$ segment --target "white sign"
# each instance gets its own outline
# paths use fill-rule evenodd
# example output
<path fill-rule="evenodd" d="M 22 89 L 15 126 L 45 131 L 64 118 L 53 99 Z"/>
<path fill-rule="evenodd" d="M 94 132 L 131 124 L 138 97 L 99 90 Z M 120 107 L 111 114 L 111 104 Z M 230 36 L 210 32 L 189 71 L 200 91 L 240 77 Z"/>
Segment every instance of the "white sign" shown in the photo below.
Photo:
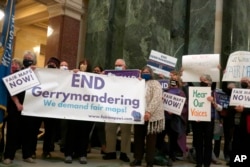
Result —
<path fill-rule="evenodd" d="M 211 121 L 211 101 L 210 103 L 207 99 L 207 97 L 211 96 L 211 87 L 189 87 L 189 107 L 188 120 L 199 121 Z"/>
<path fill-rule="evenodd" d="M 154 50 L 151 50 L 150 57 L 149 55 L 149 59 L 146 64 L 152 68 L 154 73 L 159 74 L 161 74 L 167 77 L 169 77 L 170 72 L 174 70 L 176 65 L 177 59 L 174 57 L 169 56 L 165 54 L 158 52 Z"/>
<path fill-rule="evenodd" d="M 130 78 L 111 76 L 82 72 L 74 73 L 71 71 L 55 69 L 39 69 L 35 71 L 41 83 L 42 84 L 26 91 L 24 103 L 24 109 L 21 114 L 26 115 L 44 117 L 59 118 L 64 119 L 83 120 L 103 122 L 125 123 L 134 124 L 141 124 L 144 122 L 145 104 L 145 81 L 134 78 Z"/>
<path fill-rule="evenodd" d="M 9 92 L 11 96 L 12 96 L 35 86 L 40 84 L 39 81 L 36 76 L 34 72 L 31 68 L 26 68 L 28 69 L 25 69 L 7 76 L 3 78 L 3 81 Z"/>
<path fill-rule="evenodd" d="M 250 77 L 250 52 L 242 51 L 238 51 L 231 54 L 230 55 L 228 59 L 226 69 L 224 74 L 223 77 L 222 81 L 240 81 L 242 77 Z"/>
<path fill-rule="evenodd" d="M 186 98 L 184 97 L 183 97 L 169 93 L 165 92 L 163 94 L 163 98 L 164 110 L 172 113 L 177 115 L 181 115 L 185 102 Z"/>
<path fill-rule="evenodd" d="M 220 81 L 220 72 L 218 68 L 219 64 L 219 54 L 201 54 L 199 55 L 188 55 L 182 56 L 182 69 L 183 67 L 182 80 L 185 82 L 200 82 L 200 76 L 204 74 L 207 74 L 211 76 L 213 82 L 217 82 Z"/>
<path fill-rule="evenodd" d="M 232 106 L 236 106 L 241 105 L 245 107 L 250 108 L 250 91 L 249 89 L 245 89 L 233 88 L 232 93 L 230 98 L 230 102 L 229 105 Z"/>

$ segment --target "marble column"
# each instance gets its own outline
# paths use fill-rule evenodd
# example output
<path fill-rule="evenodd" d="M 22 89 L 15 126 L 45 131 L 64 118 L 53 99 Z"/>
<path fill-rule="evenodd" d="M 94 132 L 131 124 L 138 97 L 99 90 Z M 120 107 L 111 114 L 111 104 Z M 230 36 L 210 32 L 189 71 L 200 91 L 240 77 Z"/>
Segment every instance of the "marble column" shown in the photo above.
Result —
<path fill-rule="evenodd" d="M 142 0 L 105 0 L 101 1 L 97 0 L 90 0 L 88 7 L 88 20 L 85 56 L 94 64 L 100 64 L 105 68 L 113 68 L 115 59 L 120 58 L 124 58 L 129 68 L 140 68 L 145 65 L 150 53 L 151 49 L 170 55 L 170 33 L 172 21 L 172 1 L 160 1 L 150 0 L 146 1 Z"/>
<path fill-rule="evenodd" d="M 190 14 L 189 33 L 188 50 L 188 54 L 213 54 L 214 52 L 214 44 L 215 24 L 215 12 L 216 0 L 201 0 L 197 1 L 195 0 L 191 0 L 190 7 Z"/>
<path fill-rule="evenodd" d="M 48 33 L 46 49 L 45 54 L 46 57 L 45 64 L 49 58 L 53 56 L 58 58 L 61 60 L 66 60 L 69 64 L 69 68 L 76 68 L 77 64 L 78 46 L 80 30 L 80 24 L 81 16 L 83 12 L 82 5 L 82 1 L 77 1 L 65 0 L 65 3 L 59 3 L 48 7 L 49 16 L 49 20 Z"/>
<path fill-rule="evenodd" d="M 145 1 L 142 0 L 138 1 L 131 0 L 127 0 L 126 14 L 125 31 L 123 47 L 123 55 L 114 55 L 114 57 L 121 57 L 125 59 L 127 63 L 130 68 L 140 68 L 146 65 L 146 61 L 148 60 L 150 53 L 151 49 L 170 55 L 170 37 L 172 21 L 172 1 L 157 1 L 153 0 Z"/>
<path fill-rule="evenodd" d="M 188 35 L 187 35 L 189 28 L 188 20 L 189 18 L 187 14 L 189 9 L 189 5 L 187 0 L 176 0 L 174 1 L 173 2 L 173 8 L 172 13 L 173 11 L 172 17 L 172 21 L 171 36 L 170 34 L 171 40 L 170 55 L 177 58 L 178 59 L 176 67 L 176 70 L 179 70 L 181 68 L 182 64 L 182 55 L 188 54 L 187 53 L 188 42 L 187 44 L 186 42 L 188 39 Z"/>
<path fill-rule="evenodd" d="M 227 62 L 228 56 L 232 53 L 236 51 L 249 51 L 250 41 L 250 36 L 247 34 L 250 34 L 250 22 L 249 24 L 250 10 L 249 12 L 250 2 L 248 1 L 240 1 L 234 0 L 228 1 L 224 0 L 223 5 L 223 19 L 222 40 L 222 53 L 221 51 L 222 59 L 222 67 L 225 68 Z"/>
<path fill-rule="evenodd" d="M 248 37 L 249 17 L 249 12 L 250 2 L 248 1 L 242 1 L 240 2 L 236 0 L 232 0 L 233 5 L 232 16 L 232 52 L 242 50 L 248 50 L 249 45 L 248 41 Z"/>
<path fill-rule="evenodd" d="M 100 65 L 103 67 L 108 68 L 109 66 L 112 62 L 109 61 L 110 52 L 111 50 L 110 46 L 112 43 L 112 25 L 111 21 L 113 15 L 111 10 L 110 9 L 111 4 L 114 3 L 112 0 L 91 0 L 88 4 L 87 26 L 86 37 L 85 52 L 84 56 L 93 64 L 91 65 Z"/>

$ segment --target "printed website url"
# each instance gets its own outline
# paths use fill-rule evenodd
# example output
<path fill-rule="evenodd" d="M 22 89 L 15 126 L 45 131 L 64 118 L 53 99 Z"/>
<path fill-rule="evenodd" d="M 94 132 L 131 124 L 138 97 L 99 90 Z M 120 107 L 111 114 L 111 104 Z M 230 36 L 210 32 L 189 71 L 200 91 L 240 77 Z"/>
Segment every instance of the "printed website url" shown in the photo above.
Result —
<path fill-rule="evenodd" d="M 117 120 L 129 120 L 129 121 L 134 119 L 130 118 L 118 117 L 107 116 L 101 115 L 102 116 L 93 115 L 89 115 L 90 118 L 95 118 L 100 119 L 100 118 L 104 119 Z"/>

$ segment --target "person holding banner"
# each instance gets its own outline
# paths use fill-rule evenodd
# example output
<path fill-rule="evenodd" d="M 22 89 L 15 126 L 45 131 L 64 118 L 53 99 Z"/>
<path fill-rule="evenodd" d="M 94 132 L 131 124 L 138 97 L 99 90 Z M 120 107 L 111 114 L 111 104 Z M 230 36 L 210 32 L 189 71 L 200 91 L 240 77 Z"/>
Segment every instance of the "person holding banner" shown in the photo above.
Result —
<path fill-rule="evenodd" d="M 12 96 L 8 103 L 8 112 L 9 114 L 7 120 L 7 128 L 6 143 L 4 155 L 4 159 L 3 163 L 6 164 L 11 164 L 15 156 L 16 150 L 21 147 L 20 146 L 21 144 L 23 160 L 26 162 L 30 163 L 34 163 L 35 162 L 33 158 L 32 159 L 32 155 L 34 152 L 33 147 L 35 144 L 37 140 L 37 133 L 36 129 L 34 125 L 36 124 L 36 120 L 34 117 L 26 116 L 22 116 L 21 113 L 23 109 L 23 103 L 25 95 L 25 92 L 21 92 L 14 96 Z M 30 51 L 26 51 L 24 54 L 23 59 L 23 68 L 27 68 L 31 66 L 36 64 L 36 56 L 34 53 Z"/>
<path fill-rule="evenodd" d="M 69 69 L 67 61 L 61 61 L 60 64 L 60 69 L 65 70 L 69 70 Z"/>
<path fill-rule="evenodd" d="M 116 148 L 117 134 L 117 130 L 120 125 L 121 135 L 121 150 L 120 157 L 119 159 L 125 162 L 129 162 L 130 160 L 128 157 L 129 152 L 130 154 L 131 140 L 131 124 L 122 124 L 110 123 L 106 123 L 105 127 L 106 139 L 106 155 L 103 156 L 103 159 L 106 160 L 116 159 Z M 115 62 L 115 70 L 126 70 L 126 64 L 124 60 L 122 59 L 117 59 Z"/>
<path fill-rule="evenodd" d="M 100 74 L 104 73 L 103 72 L 103 68 L 100 66 L 95 66 L 93 70 L 93 73 Z"/>
<path fill-rule="evenodd" d="M 215 91 L 212 91 L 211 96 L 208 96 L 207 99 L 211 104 L 211 121 L 202 121 L 196 120 L 198 121 L 193 121 L 193 127 L 192 125 L 193 131 L 193 137 L 195 141 L 194 145 L 196 152 L 196 167 L 202 167 L 202 163 L 205 167 L 210 167 L 211 162 L 212 158 L 212 149 L 213 144 L 212 143 L 214 134 L 214 126 L 215 112 L 220 111 L 221 111 L 222 108 L 217 98 L 215 102 Z M 205 74 L 200 76 L 200 86 L 203 87 L 211 87 L 212 85 L 212 79 L 209 75 Z"/>
<path fill-rule="evenodd" d="M 156 144 L 157 134 L 163 131 L 165 126 L 164 113 L 162 98 L 162 88 L 159 82 L 153 78 L 153 73 L 152 69 L 148 66 L 146 66 L 142 68 L 141 73 L 141 78 L 146 80 L 146 93 L 145 97 L 146 101 L 145 113 L 144 118 L 145 122 L 143 125 L 135 124 L 134 127 L 134 161 L 130 163 L 130 167 L 140 166 L 143 158 L 144 151 L 145 151 L 146 154 L 146 159 L 147 167 L 153 167 L 155 153 L 156 151 Z M 145 145 L 146 146 L 145 150 L 144 149 Z"/>
<path fill-rule="evenodd" d="M 47 159 L 51 158 L 51 153 L 54 149 L 54 144 L 56 137 L 57 136 L 58 136 L 59 131 L 57 127 L 60 127 L 60 120 L 55 118 L 48 118 L 44 117 L 40 119 L 40 123 L 38 123 L 38 125 L 37 130 L 38 132 L 43 121 L 44 125 L 45 134 L 44 132 L 44 134 L 42 158 Z M 60 69 L 60 61 L 58 58 L 54 57 L 50 57 L 46 64 L 46 68 Z"/>
<path fill-rule="evenodd" d="M 106 141 L 105 126 L 105 122 L 95 122 L 94 124 L 94 128 L 92 133 L 94 133 L 96 129 L 96 135 L 97 136 L 101 146 L 101 154 L 105 154 L 106 152 Z M 93 73 L 100 74 L 104 73 L 103 72 L 103 68 L 100 66 L 95 66 L 93 69 Z M 94 139 L 93 138 L 92 136 L 96 136 L 94 135 L 92 134 L 90 137 L 90 139 Z M 91 140 L 89 151 L 90 151 L 92 142 Z"/>
<path fill-rule="evenodd" d="M 72 158 L 73 156 L 79 158 L 79 163 L 82 164 L 87 164 L 87 151 L 89 142 L 89 138 L 91 130 L 93 126 L 93 122 L 89 121 L 77 120 L 68 120 L 67 124 L 68 126 L 66 134 L 65 146 L 65 150 L 64 151 L 65 158 L 64 162 L 67 163 L 72 163 Z M 79 62 L 79 69 L 75 69 L 74 72 L 82 71 L 83 72 L 91 72 L 92 70 L 90 63 L 88 60 L 85 59 Z"/>

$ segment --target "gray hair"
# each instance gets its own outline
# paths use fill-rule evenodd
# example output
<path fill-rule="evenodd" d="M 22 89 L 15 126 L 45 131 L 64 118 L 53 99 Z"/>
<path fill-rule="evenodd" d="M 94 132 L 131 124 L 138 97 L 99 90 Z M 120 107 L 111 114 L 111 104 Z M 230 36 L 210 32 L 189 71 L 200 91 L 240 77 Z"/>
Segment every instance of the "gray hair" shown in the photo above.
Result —
<path fill-rule="evenodd" d="M 37 57 L 35 53 L 29 50 L 28 50 L 24 52 L 23 57 L 23 58 L 27 55 L 31 55 L 32 56 L 33 64 L 34 65 L 36 65 L 37 61 Z"/>
<path fill-rule="evenodd" d="M 20 68 L 19 71 L 22 67 L 22 61 L 21 60 L 17 58 L 13 58 L 12 61 L 13 62 L 17 63 L 19 66 Z"/>
<path fill-rule="evenodd" d="M 126 65 L 126 63 L 124 59 L 116 59 L 116 61 L 114 62 L 121 61 L 124 65 L 125 67 Z"/>
<path fill-rule="evenodd" d="M 211 76 L 207 74 L 203 74 L 202 76 L 201 74 L 201 77 L 207 79 L 205 80 L 209 81 L 210 84 L 212 84 L 212 80 Z"/>

